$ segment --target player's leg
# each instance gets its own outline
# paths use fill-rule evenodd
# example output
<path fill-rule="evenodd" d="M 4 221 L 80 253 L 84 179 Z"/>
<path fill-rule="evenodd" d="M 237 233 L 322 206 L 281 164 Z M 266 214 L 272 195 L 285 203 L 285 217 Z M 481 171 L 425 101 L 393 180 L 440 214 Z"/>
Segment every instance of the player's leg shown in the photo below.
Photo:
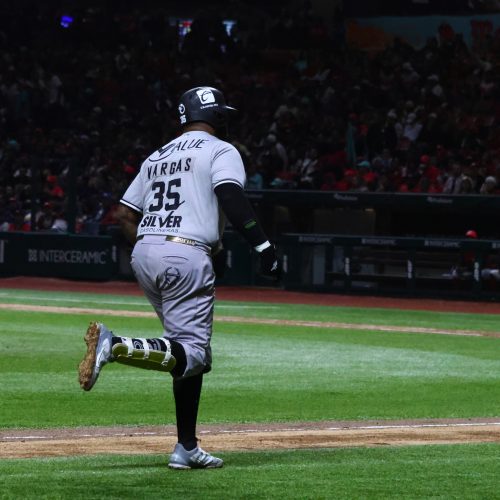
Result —
<path fill-rule="evenodd" d="M 163 337 L 171 343 L 177 342 L 183 346 L 186 356 L 186 369 L 182 376 L 187 377 L 204 371 L 211 362 L 210 342 L 212 330 L 214 294 L 214 277 L 210 255 L 201 248 L 170 242 L 166 242 L 160 249 L 158 255 L 152 253 L 148 259 L 142 259 L 134 264 L 134 271 L 148 299 L 156 310 L 158 316 L 162 321 L 164 332 Z M 138 250 L 137 257 L 141 256 Z"/>
<path fill-rule="evenodd" d="M 173 391 L 176 408 L 176 414 L 178 433 L 178 440 L 186 450 L 190 451 L 197 446 L 196 427 L 199 404 L 201 393 L 203 378 L 203 373 L 194 376 L 182 379 L 174 379 L 173 384 Z"/>
<path fill-rule="evenodd" d="M 186 364 L 186 356 L 182 345 L 176 342 L 171 342 L 163 337 L 150 339 L 113 336 L 111 332 L 101 323 L 90 323 L 85 338 L 87 345 L 87 351 L 79 367 L 79 379 L 81 387 L 88 391 L 94 386 L 101 370 L 107 363 L 115 361 L 120 363 L 147 369 L 162 371 L 171 371 L 177 366 L 176 371 L 185 370 Z M 162 293 L 157 286 L 156 281 L 158 270 L 154 263 L 161 262 L 162 255 L 158 255 L 163 245 L 141 243 L 135 246 L 132 256 L 132 268 L 140 285 L 163 325 Z"/>
<path fill-rule="evenodd" d="M 182 349 L 182 346 L 174 346 L 167 339 L 161 338 L 135 338 L 115 336 L 112 339 L 112 351 L 113 361 L 140 368 L 161 371 L 170 372 L 176 363 L 176 358 L 172 351 L 176 349 Z"/>
<path fill-rule="evenodd" d="M 120 363 L 147 369 L 162 371 L 171 371 L 178 363 L 178 370 L 186 366 L 184 349 L 180 344 L 161 338 L 154 338 L 148 339 L 113 336 L 112 332 L 101 323 L 92 322 L 85 335 L 85 341 L 87 345 L 87 350 L 79 367 L 79 381 L 82 388 L 87 391 L 91 390 L 97 380 L 101 370 L 107 363 L 116 361 Z M 161 293 L 152 285 L 141 267 L 133 266 L 139 282 L 145 293 L 163 324 Z"/>
<path fill-rule="evenodd" d="M 155 338 L 133 338 L 114 336 L 112 339 L 112 351 L 113 361 L 145 369 L 168 372 L 180 375 L 184 373 L 186 366 L 186 354 L 183 345 L 178 342 L 163 337 Z"/>
<path fill-rule="evenodd" d="M 87 350 L 79 367 L 79 381 L 82 388 L 88 392 L 95 384 L 102 368 L 109 362 L 117 362 L 145 369 L 169 372 L 179 376 L 185 372 L 186 366 L 186 355 L 182 344 L 163 338 L 132 338 L 116 336 L 102 323 L 91 322 L 84 337 L 87 345 Z"/>
<path fill-rule="evenodd" d="M 134 271 L 147 297 L 155 309 L 164 326 L 165 334 L 164 341 L 170 344 L 172 353 L 177 362 L 171 372 L 174 378 L 173 387 L 178 435 L 178 441 L 168 465 L 173 469 L 214 468 L 222 467 L 223 461 L 207 453 L 197 445 L 196 427 L 203 375 L 210 370 L 211 360 L 210 342 L 213 318 L 214 288 L 214 279 L 211 260 L 207 253 L 197 248 L 172 243 L 161 248 L 162 255 L 157 255 L 153 258 L 136 260 L 134 264 Z M 140 352 L 133 359 L 138 358 L 142 362 L 140 350 L 144 341 L 149 343 L 151 339 L 129 339 L 125 342 L 115 338 L 112 342 L 119 346 L 123 362 L 127 363 L 125 352 L 130 352 L 130 346 Z M 150 268 L 157 263 L 161 263 L 161 267 L 154 269 Z M 175 351 L 176 347 L 182 349 L 182 353 Z M 155 252 L 154 246 L 147 252 Z M 138 256 L 144 247 L 137 252 Z M 126 342 L 128 347 L 124 348 Z"/>
<path fill-rule="evenodd" d="M 170 372 L 175 366 L 179 367 L 185 364 L 185 353 L 183 347 L 175 341 L 171 342 L 164 337 L 150 338 L 117 337 L 112 338 L 112 350 L 113 360 L 123 364 L 153 370 Z M 159 277 L 165 270 L 162 264 L 165 258 L 163 254 L 164 244 L 164 239 L 160 237 L 152 237 L 140 241 L 136 246 L 132 255 L 131 265 L 138 282 L 146 297 L 153 307 L 162 324 L 164 324 L 164 318 L 162 290 L 158 287 Z"/>
<path fill-rule="evenodd" d="M 212 330 L 214 295 L 214 276 L 210 256 L 198 248 L 187 247 L 179 244 L 177 248 L 171 248 L 187 260 L 191 269 L 186 274 L 181 266 L 179 274 L 185 278 L 178 283 L 183 286 L 183 293 L 179 294 L 171 287 L 162 287 L 161 281 L 164 327 L 170 341 L 182 343 L 186 353 L 186 368 L 182 375 L 180 370 L 174 374 L 173 388 L 176 411 L 178 442 L 170 458 L 169 467 L 173 469 L 218 468 L 223 466 L 223 461 L 209 454 L 199 447 L 196 435 L 196 428 L 200 396 L 202 388 L 203 374 L 210 371 L 211 361 L 210 343 Z"/>
<path fill-rule="evenodd" d="M 164 237 L 149 236 L 139 241 L 133 250 L 131 265 L 135 275 L 145 295 L 155 310 L 164 328 L 163 338 L 143 338 L 115 337 L 112 341 L 112 354 L 117 362 L 143 368 L 164 371 L 171 371 L 175 368 L 173 374 L 178 376 L 194 374 L 203 370 L 206 356 L 206 336 L 202 337 L 201 345 L 197 345 L 197 349 L 190 346 L 196 329 L 192 327 L 200 321 L 192 318 L 198 316 L 197 307 L 199 289 L 205 286 L 203 273 L 199 269 L 200 265 L 199 261 L 208 258 L 202 250 L 175 243 L 166 243 Z"/>
<path fill-rule="evenodd" d="M 219 468 L 223 466 L 223 461 L 219 458 L 213 456 L 199 447 L 196 435 L 196 427 L 199 403 L 201 393 L 203 377 L 203 373 L 189 377 L 180 379 L 174 379 L 173 388 L 176 410 L 176 415 L 178 434 L 178 442 L 171 456 L 168 464 L 170 468 L 175 469 L 212 468 Z"/>
<path fill-rule="evenodd" d="M 178 376 L 184 375 L 189 363 L 190 373 L 201 372 L 205 358 L 205 348 L 196 349 L 185 347 L 182 339 L 169 339 L 165 332 L 163 337 L 151 338 L 113 336 L 111 332 L 101 323 L 92 323 L 87 331 L 85 338 L 87 345 L 87 351 L 79 368 L 80 385 L 85 390 L 90 390 L 96 382 L 101 370 L 107 363 L 116 361 L 123 364 L 146 369 L 169 372 L 175 370 L 174 374 Z M 193 278 L 198 263 L 182 255 L 183 245 L 173 243 L 168 251 L 163 237 L 149 237 L 142 240 L 134 247 L 131 263 L 136 278 L 163 325 L 166 325 L 165 312 L 171 316 L 168 325 L 169 331 L 177 331 L 178 327 L 185 332 L 189 332 L 192 311 L 182 305 L 185 297 L 196 295 L 197 288 L 193 286 L 198 280 Z"/>

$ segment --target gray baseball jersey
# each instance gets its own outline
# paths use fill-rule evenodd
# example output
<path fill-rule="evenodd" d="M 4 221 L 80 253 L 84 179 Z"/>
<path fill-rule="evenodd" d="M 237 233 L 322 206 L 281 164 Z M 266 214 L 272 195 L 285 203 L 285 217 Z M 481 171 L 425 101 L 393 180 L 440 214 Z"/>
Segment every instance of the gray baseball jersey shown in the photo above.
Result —
<path fill-rule="evenodd" d="M 241 157 L 235 147 L 203 131 L 192 131 L 183 134 L 153 153 L 142 165 L 140 171 L 123 196 L 121 203 L 143 214 L 137 235 L 156 234 L 186 237 L 213 246 L 219 241 L 221 229 L 217 199 L 213 189 L 219 184 L 226 182 L 233 182 L 243 187 L 245 183 L 245 171 Z"/>
<path fill-rule="evenodd" d="M 165 337 L 181 343 L 186 353 L 187 367 L 183 376 L 187 377 L 207 369 L 212 363 L 210 343 L 212 332 L 214 293 L 214 276 L 210 250 L 220 239 L 222 228 L 217 199 L 213 189 L 220 183 L 232 182 L 244 187 L 245 174 L 241 156 L 232 145 L 202 131 L 191 131 L 184 134 L 153 153 L 143 164 L 140 171 L 123 196 L 120 202 L 143 215 L 136 234 L 143 237 L 137 241 L 133 251 L 131 265 L 136 277 L 163 325 Z M 165 236 L 178 236 L 194 240 L 202 244 L 190 245 L 165 240 Z"/>

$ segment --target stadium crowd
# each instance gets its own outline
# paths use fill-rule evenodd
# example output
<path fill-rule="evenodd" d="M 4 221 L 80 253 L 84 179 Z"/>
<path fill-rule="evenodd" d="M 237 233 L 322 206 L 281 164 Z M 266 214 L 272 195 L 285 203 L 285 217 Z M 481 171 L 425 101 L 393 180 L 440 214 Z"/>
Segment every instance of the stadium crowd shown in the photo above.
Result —
<path fill-rule="evenodd" d="M 344 22 L 340 11 L 329 21 L 316 16 L 306 1 L 300 8 L 275 11 L 241 2 L 227 2 L 224 18 L 215 7 L 195 16 L 187 34 L 181 18 L 175 20 L 161 3 L 156 9 L 136 6 L 119 9 L 105 2 L 65 12 L 49 3 L 30 2 L 0 8 L 0 230 L 29 230 L 32 215 L 38 230 L 66 230 L 67 200 L 75 193 L 78 230 L 90 231 L 100 224 L 114 223 L 113 212 L 118 200 L 148 154 L 179 132 L 176 105 L 179 95 L 188 88 L 207 83 L 223 90 L 229 103 L 239 109 L 238 118 L 230 126 L 229 138 L 242 153 L 248 176 L 247 189 L 305 189 L 351 191 L 431 193 L 495 195 L 500 192 L 500 116 L 498 76 L 500 37 L 479 30 L 470 48 L 449 25 L 443 24 L 437 34 L 418 50 L 398 38 L 383 52 L 372 54 L 346 45 Z M 223 19 L 235 19 L 236 25 L 223 24 Z"/>

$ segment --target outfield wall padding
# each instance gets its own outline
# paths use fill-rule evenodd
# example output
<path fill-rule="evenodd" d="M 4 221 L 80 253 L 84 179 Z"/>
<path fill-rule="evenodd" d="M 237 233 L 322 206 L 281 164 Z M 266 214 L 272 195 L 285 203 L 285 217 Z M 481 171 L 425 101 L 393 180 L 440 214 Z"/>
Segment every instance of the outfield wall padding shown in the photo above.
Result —
<path fill-rule="evenodd" d="M 96 280 L 108 280 L 117 273 L 117 248 L 110 236 L 91 236 L 45 233 L 0 232 L 0 276 L 12 276 L 21 275 Z"/>

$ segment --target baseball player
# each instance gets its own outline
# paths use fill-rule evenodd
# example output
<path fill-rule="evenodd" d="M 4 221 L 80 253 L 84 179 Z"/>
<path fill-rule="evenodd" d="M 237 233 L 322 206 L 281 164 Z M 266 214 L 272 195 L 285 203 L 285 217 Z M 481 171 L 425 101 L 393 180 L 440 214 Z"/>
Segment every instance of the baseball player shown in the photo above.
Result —
<path fill-rule="evenodd" d="M 222 92 L 212 87 L 197 87 L 183 93 L 178 107 L 182 134 L 150 155 L 121 199 L 118 219 L 125 236 L 135 245 L 130 259 L 134 274 L 162 323 L 163 333 L 157 338 L 131 338 L 115 336 L 100 322 L 91 323 L 86 334 L 87 351 L 79 367 L 80 386 L 87 392 L 93 387 L 103 366 L 109 362 L 117 362 L 142 368 L 168 372 L 172 375 L 178 437 L 178 441 L 169 462 L 170 469 L 221 468 L 224 462 L 198 447 L 196 435 L 197 412 L 204 374 L 210 371 L 212 359 L 210 343 L 212 332 L 214 293 L 213 255 L 220 250 L 225 216 L 260 255 L 261 274 L 276 279 L 279 270 L 274 246 L 269 242 L 244 194 L 245 172 L 241 157 L 235 147 L 217 137 L 225 133 L 229 114 L 236 110 L 226 105 Z"/>

